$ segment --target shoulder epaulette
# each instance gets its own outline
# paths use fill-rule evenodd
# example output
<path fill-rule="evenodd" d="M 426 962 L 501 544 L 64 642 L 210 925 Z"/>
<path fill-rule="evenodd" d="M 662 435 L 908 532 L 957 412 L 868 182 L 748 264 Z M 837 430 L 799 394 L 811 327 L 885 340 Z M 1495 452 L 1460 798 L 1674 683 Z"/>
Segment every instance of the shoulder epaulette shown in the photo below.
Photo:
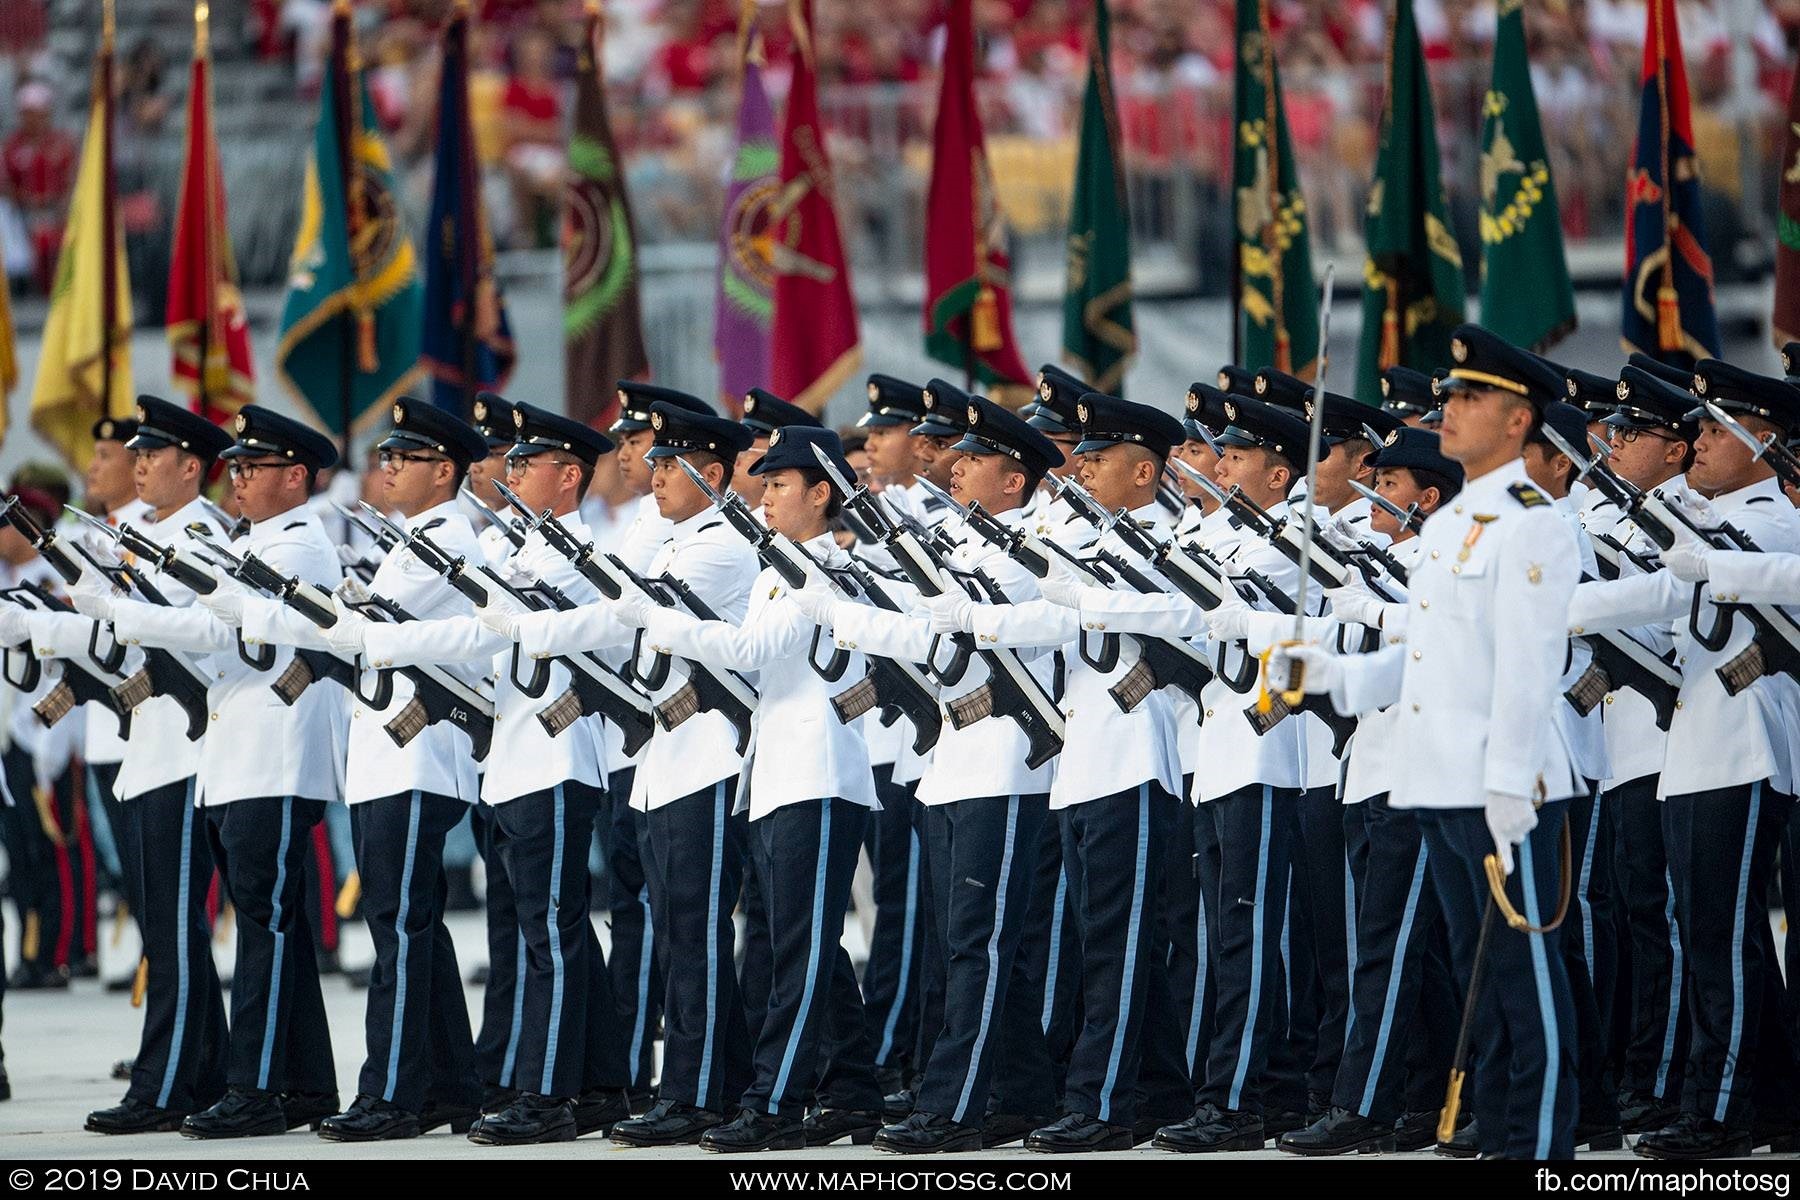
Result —
<path fill-rule="evenodd" d="M 1550 505 L 1550 501 L 1538 490 L 1528 483 L 1520 482 L 1510 485 L 1507 490 L 1523 507 L 1527 508 Z"/>
<path fill-rule="evenodd" d="M 1773 502 L 1774 497 L 1766 496 L 1756 496 L 1748 499 L 1745 503 L 1752 504 L 1762 502 Z"/>
<path fill-rule="evenodd" d="M 211 537 L 214 533 L 213 528 L 205 522 L 201 521 L 195 521 L 188 524 L 185 528 L 191 534 Z"/>
<path fill-rule="evenodd" d="M 303 521 L 295 521 L 282 527 L 282 530 L 285 531 L 304 528 L 306 523 Z"/>
<path fill-rule="evenodd" d="M 714 520 L 702 525 L 696 532 L 703 532 L 722 527 L 723 522 L 719 520 Z"/>
<path fill-rule="evenodd" d="M 428 522 L 423 528 L 424 532 L 439 527 L 445 523 L 445 518 L 437 518 Z"/>

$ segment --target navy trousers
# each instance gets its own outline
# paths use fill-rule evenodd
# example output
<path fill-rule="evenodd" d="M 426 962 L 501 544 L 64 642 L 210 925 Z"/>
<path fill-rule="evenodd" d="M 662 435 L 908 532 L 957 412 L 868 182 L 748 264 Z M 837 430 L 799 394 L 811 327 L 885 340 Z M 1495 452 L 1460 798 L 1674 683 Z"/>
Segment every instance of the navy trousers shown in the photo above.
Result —
<path fill-rule="evenodd" d="M 1478 995 L 1473 1032 L 1475 1086 L 1471 1100 L 1483 1153 L 1521 1159 L 1572 1158 L 1576 1104 L 1575 1019 L 1558 931 L 1525 934 L 1508 928 L 1495 911 L 1485 951 L 1484 981 Z M 1482 860 L 1495 850 L 1482 808 L 1415 810 L 1427 849 L 1430 879 L 1439 896 L 1459 980 L 1467 987 L 1490 895 Z M 1552 919 L 1559 897 L 1559 860 L 1566 801 L 1554 801 L 1538 809 L 1538 825 L 1515 852 L 1515 870 L 1506 885 L 1514 906 L 1533 926 Z"/>
<path fill-rule="evenodd" d="M 917 1109 L 977 1125 L 989 1111 L 1048 1118 L 1055 1111 L 1056 1094 L 1039 1012 L 1028 992 L 1014 993 L 1022 971 L 1016 954 L 1028 915 L 1038 836 L 1049 812 L 1046 793 L 968 799 L 927 808 L 934 876 L 933 910 L 938 916 L 940 943 L 947 948 L 944 1020 L 918 1092 Z M 996 1076 L 995 1067 L 1002 1060 L 1007 1068 Z"/>
<path fill-rule="evenodd" d="M 1675 893 L 1675 910 L 1688 960 L 1692 1026 L 1682 1108 L 1734 1128 L 1750 1128 L 1755 1115 L 1786 1118 L 1793 1109 L 1794 1057 L 1785 1022 L 1786 1002 L 1766 912 L 1770 872 L 1792 799 L 1760 783 L 1666 798 L 1665 835 Z"/>
<path fill-rule="evenodd" d="M 657 949 L 645 861 L 646 814 L 628 805 L 636 768 L 631 765 L 609 773 L 607 791 L 595 816 L 595 830 L 606 863 L 601 896 L 610 930 L 609 974 L 613 982 L 618 1034 L 623 1037 L 632 1090 L 649 1091 L 654 1073 L 654 1035 L 664 988 L 665 962 Z"/>
<path fill-rule="evenodd" d="M 681 968 L 668 972 L 662 1007 L 665 1025 L 664 1058 L 658 1096 L 716 1112 L 734 1111 L 748 1079 L 750 1043 L 738 988 L 733 913 L 742 882 L 744 853 L 742 827 L 731 820 L 737 780 L 733 777 L 647 812 L 644 864 L 660 954 Z"/>
<path fill-rule="evenodd" d="M 529 1093 L 571 1099 L 593 1089 L 625 1089 L 628 1076 L 608 969 L 590 919 L 590 876 L 585 863 L 600 789 L 573 781 L 507 801 L 494 808 L 505 839 L 502 849 L 526 952 L 520 980 L 523 1016 L 513 1086 Z"/>
<path fill-rule="evenodd" d="M 1053 814 L 1041 828 L 1036 851 L 1029 916 L 1017 955 L 1022 967 L 1020 990 L 1037 1010 L 1050 1058 L 1057 1095 L 1061 1093 L 1082 1015 L 1081 984 L 1082 974 L 1079 918 L 1080 888 L 1064 861 L 1061 822 Z"/>
<path fill-rule="evenodd" d="M 750 822 L 749 831 L 758 888 L 766 915 L 763 923 L 770 982 L 767 1004 L 753 1052 L 753 1079 L 741 1098 L 744 1107 L 799 1120 L 809 1106 L 878 1112 L 882 1098 L 875 1081 L 871 1046 L 859 987 L 841 939 L 849 893 L 868 819 L 868 810 L 838 797 L 786 804 Z"/>
<path fill-rule="evenodd" d="M 923 844 L 913 819 L 916 806 L 912 786 L 892 782 L 893 764 L 874 766 L 875 791 L 883 809 L 870 817 L 865 841 L 873 873 L 872 886 L 876 914 L 862 984 L 865 1005 L 875 1043 L 876 1067 L 904 1071 L 911 1066 L 918 1033 L 920 979 L 925 951 Z"/>
<path fill-rule="evenodd" d="M 524 1024 L 523 995 L 518 982 L 523 977 L 526 954 L 525 938 L 518 921 L 512 886 L 507 874 L 504 850 L 506 837 L 493 807 L 481 802 L 471 809 L 472 830 L 485 865 L 485 922 L 490 963 L 483 997 L 481 1026 L 475 1041 L 476 1068 L 484 1087 L 515 1089 L 517 1057 Z"/>
<path fill-rule="evenodd" d="M 228 1037 L 221 985 L 214 966 L 206 901 L 214 866 L 203 814 L 194 805 L 194 780 L 188 779 L 158 788 L 118 807 L 126 841 L 135 848 L 128 860 L 139 876 L 133 885 L 148 966 L 143 1029 L 126 1097 L 151 1106 L 182 1112 L 203 1111 L 225 1093 Z"/>
<path fill-rule="evenodd" d="M 1609 788 L 1607 802 L 1615 817 L 1614 859 L 1618 906 L 1623 911 L 1628 936 L 1630 1025 L 1625 1034 L 1620 1084 L 1624 1090 L 1647 1093 L 1669 1102 L 1678 1101 L 1682 1090 L 1682 1072 L 1688 1050 L 1689 1011 L 1686 999 L 1686 964 L 1664 838 L 1665 806 L 1657 795 L 1658 776 L 1650 775 Z"/>
<path fill-rule="evenodd" d="M 1220 849 L 1218 944 L 1215 1026 L 1199 1102 L 1228 1110 L 1262 1114 L 1268 1096 L 1272 1042 L 1286 1037 L 1282 947 L 1289 890 L 1290 858 L 1298 791 L 1253 784 L 1200 806 L 1212 815 Z"/>
<path fill-rule="evenodd" d="M 236 914 L 236 959 L 231 988 L 228 1083 L 232 1086 L 282 1092 L 336 1093 L 337 1084 L 315 953 L 313 922 L 305 901 L 305 863 L 313 854 L 312 829 L 324 818 L 325 802 L 291 797 L 245 799 L 203 808 L 212 855 Z"/>
<path fill-rule="evenodd" d="M 1084 1019 L 1072 1053 L 1063 1096 L 1063 1109 L 1115 1125 L 1134 1126 L 1140 1118 L 1178 1120 L 1191 1109 L 1191 1087 L 1182 1063 L 1167 975 L 1167 947 L 1159 944 L 1156 905 L 1165 842 L 1181 803 L 1152 781 L 1060 810 L 1065 861 L 1079 883 L 1079 919 L 1082 942 Z"/>
<path fill-rule="evenodd" d="M 1291 977 L 1301 975 L 1310 981 L 1310 1011 L 1302 1005 L 1290 1006 L 1290 1027 L 1307 1031 L 1313 1053 L 1300 1064 L 1308 1097 L 1320 1101 L 1331 1092 L 1343 1053 L 1356 957 L 1354 876 L 1348 869 L 1343 820 L 1343 804 L 1333 787 L 1304 790 L 1297 803 L 1299 837 L 1293 853 L 1293 892 L 1298 900 L 1298 912 L 1290 915 L 1289 956 Z M 1302 940 L 1293 936 L 1296 929 L 1306 934 Z"/>
<path fill-rule="evenodd" d="M 442 861 L 445 837 L 470 808 L 464 800 L 414 790 L 350 806 L 355 854 L 362 889 L 361 910 L 375 950 L 366 1003 L 365 1030 L 367 1054 L 359 1075 L 358 1091 L 417 1114 L 428 1100 L 455 1107 L 475 1106 L 481 1098 L 468 1012 L 453 942 L 443 919 L 447 890 Z"/>

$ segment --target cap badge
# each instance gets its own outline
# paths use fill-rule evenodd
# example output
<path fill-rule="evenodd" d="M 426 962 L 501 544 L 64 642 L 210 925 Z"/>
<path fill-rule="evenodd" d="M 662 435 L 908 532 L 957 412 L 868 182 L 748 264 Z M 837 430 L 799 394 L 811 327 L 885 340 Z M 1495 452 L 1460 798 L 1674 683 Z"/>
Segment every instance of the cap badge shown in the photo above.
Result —
<path fill-rule="evenodd" d="M 1708 390 L 1708 382 L 1706 376 L 1702 374 L 1696 373 L 1694 379 L 1693 390 L 1698 394 L 1705 395 Z"/>
<path fill-rule="evenodd" d="M 245 415 L 241 413 L 236 416 L 234 423 L 234 431 L 241 435 L 249 426 L 249 418 Z"/>
<path fill-rule="evenodd" d="M 1622 379 L 1617 382 L 1615 389 L 1615 395 L 1618 400 L 1623 401 L 1628 399 L 1631 394 L 1631 384 L 1626 380 Z"/>
<path fill-rule="evenodd" d="M 980 411 L 977 405 L 971 403 L 967 408 L 966 412 L 968 424 L 973 427 L 980 423 Z"/>
<path fill-rule="evenodd" d="M 744 413 L 747 415 L 753 414 L 757 406 L 757 401 L 754 395 L 745 395 L 742 407 Z"/>
<path fill-rule="evenodd" d="M 1269 382 L 1266 376 L 1260 374 L 1255 378 L 1254 385 L 1254 390 L 1258 397 L 1268 392 Z"/>
<path fill-rule="evenodd" d="M 148 412 L 144 405 L 140 404 L 135 407 L 135 419 L 141 423 L 148 421 Z"/>
<path fill-rule="evenodd" d="M 401 403 L 395 403 L 392 408 L 392 419 L 396 425 L 402 424 L 405 416 L 405 406 Z"/>
<path fill-rule="evenodd" d="M 1185 407 L 1187 412 L 1194 414 L 1199 412 L 1201 407 L 1200 397 L 1193 392 L 1189 392 L 1186 397 Z"/>
<path fill-rule="evenodd" d="M 1389 446 L 1394 446 L 1399 440 L 1401 431 L 1397 428 L 1389 431 L 1384 440 L 1384 445 Z"/>
<path fill-rule="evenodd" d="M 1090 420 L 1090 410 L 1087 404 L 1084 402 L 1077 405 L 1077 418 L 1080 423 L 1085 424 Z"/>
<path fill-rule="evenodd" d="M 782 440 L 783 430 L 779 427 L 770 432 L 769 443 L 771 447 L 779 444 Z"/>
<path fill-rule="evenodd" d="M 1388 397 L 1391 392 L 1391 381 L 1385 377 L 1380 380 L 1381 391 L 1384 398 Z"/>
<path fill-rule="evenodd" d="M 1454 361 L 1460 364 L 1466 362 L 1469 353 L 1467 343 L 1462 338 L 1453 338 L 1451 342 L 1451 351 Z"/>
<path fill-rule="evenodd" d="M 660 432 L 664 427 L 665 421 L 664 413 L 658 412 L 652 412 L 650 422 L 653 430 Z"/>
<path fill-rule="evenodd" d="M 488 420 L 489 410 L 487 403 L 481 400 L 476 400 L 472 407 L 472 411 L 475 421 L 484 423 Z"/>
<path fill-rule="evenodd" d="M 515 409 L 512 414 L 515 428 L 519 430 L 524 430 L 526 423 L 526 413 L 521 409 Z"/>
<path fill-rule="evenodd" d="M 1565 378 L 1566 392 L 1572 400 L 1578 396 L 1579 390 L 1577 382 L 1573 377 Z"/>
<path fill-rule="evenodd" d="M 866 386 L 867 395 L 870 401 L 875 401 L 879 399 L 880 394 L 880 390 L 877 384 L 870 382 Z"/>
<path fill-rule="evenodd" d="M 1238 406 L 1235 402 L 1227 401 L 1223 406 L 1226 417 L 1228 421 L 1235 423 L 1238 418 Z"/>
<path fill-rule="evenodd" d="M 1228 372 L 1224 370 L 1220 370 L 1217 374 L 1216 378 L 1217 384 L 1220 390 L 1228 390 L 1230 383 L 1230 376 Z"/>

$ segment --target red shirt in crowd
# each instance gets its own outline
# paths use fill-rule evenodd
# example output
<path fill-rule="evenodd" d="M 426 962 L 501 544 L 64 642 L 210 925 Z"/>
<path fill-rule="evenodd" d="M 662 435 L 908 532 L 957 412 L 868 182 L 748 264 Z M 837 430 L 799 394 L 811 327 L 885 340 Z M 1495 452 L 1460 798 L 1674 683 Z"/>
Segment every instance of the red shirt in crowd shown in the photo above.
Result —
<path fill-rule="evenodd" d="M 77 146 L 73 139 L 59 130 L 51 129 L 35 137 L 20 129 L 9 136 L 0 151 L 8 190 L 27 209 L 52 207 L 60 204 L 72 189 L 77 156 Z"/>
<path fill-rule="evenodd" d="M 560 118 L 560 100 L 554 84 L 541 84 L 514 77 L 507 84 L 502 103 L 505 111 L 519 115 L 536 122 L 553 122 Z"/>

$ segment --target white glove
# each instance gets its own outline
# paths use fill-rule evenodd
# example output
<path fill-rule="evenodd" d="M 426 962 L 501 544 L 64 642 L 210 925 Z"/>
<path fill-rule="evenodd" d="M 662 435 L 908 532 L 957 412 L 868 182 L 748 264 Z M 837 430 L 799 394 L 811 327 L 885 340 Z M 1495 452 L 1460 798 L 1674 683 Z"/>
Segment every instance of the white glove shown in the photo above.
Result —
<path fill-rule="evenodd" d="M 1204 615 L 1211 635 L 1215 642 L 1227 643 L 1245 639 L 1248 635 L 1251 609 L 1234 587 L 1226 584 L 1220 605 Z"/>
<path fill-rule="evenodd" d="M 196 603 L 205 608 L 224 624 L 234 627 L 242 626 L 245 594 L 242 588 L 222 577 L 219 585 L 210 594 L 196 594 Z"/>
<path fill-rule="evenodd" d="M 1722 520 L 1708 500 L 1691 491 L 1676 497 L 1670 498 L 1670 502 L 1683 511 L 1693 523 L 1703 528 L 1712 528 L 1721 524 Z M 1678 536 L 1691 536 L 1684 530 L 1678 530 Z"/>
<path fill-rule="evenodd" d="M 1517 797 L 1489 791 L 1486 798 L 1485 809 L 1486 821 L 1494 841 L 1496 852 L 1507 875 L 1512 874 L 1514 867 L 1513 847 L 1521 843 L 1539 822 L 1536 809 L 1529 797 Z"/>
<path fill-rule="evenodd" d="M 975 603 L 958 589 L 953 589 L 938 596 L 925 599 L 922 606 L 929 612 L 932 632 L 938 635 L 971 632 Z"/>
<path fill-rule="evenodd" d="M 1361 539 L 1359 531 L 1343 516 L 1325 515 L 1321 509 L 1315 518 L 1318 522 L 1317 531 L 1325 542 L 1343 548 L 1357 545 Z"/>
<path fill-rule="evenodd" d="M 615 617 L 623 625 L 633 628 L 643 628 L 647 626 L 651 613 L 658 607 L 649 597 L 633 587 L 626 586 L 618 599 L 602 599 Z"/>
<path fill-rule="evenodd" d="M 491 604 L 475 609 L 475 616 L 484 627 L 509 641 L 516 642 L 520 641 L 520 614 L 512 608 L 495 604 Z"/>
<path fill-rule="evenodd" d="M 789 598 L 808 620 L 818 625 L 829 626 L 833 624 L 837 598 L 825 585 L 809 583 L 807 587 L 789 592 Z"/>
<path fill-rule="evenodd" d="M 373 565 L 372 560 L 363 551 L 345 544 L 339 544 L 336 548 L 337 554 L 340 564 L 346 567 L 355 567 L 369 565 Z"/>
<path fill-rule="evenodd" d="M 1691 583 L 1705 582 L 1709 574 L 1709 557 L 1713 549 L 1695 537 L 1678 541 L 1668 549 L 1660 553 L 1660 561 L 1676 579 Z"/>
<path fill-rule="evenodd" d="M 29 640 L 29 629 L 26 610 L 15 604 L 0 605 L 0 645 L 16 646 Z"/>
<path fill-rule="evenodd" d="M 1383 602 L 1359 582 L 1353 582 L 1340 587 L 1325 589 L 1323 594 L 1331 606 L 1331 613 L 1340 623 L 1365 625 L 1379 628 L 1381 619 Z"/>
<path fill-rule="evenodd" d="M 1083 595 L 1088 585 L 1072 572 L 1052 570 L 1039 584 L 1040 594 L 1046 599 L 1062 607 L 1077 609 L 1081 608 Z"/>
<path fill-rule="evenodd" d="M 333 626 L 321 632 L 333 650 L 346 657 L 356 657 L 365 653 L 365 640 L 367 628 L 370 623 L 367 618 L 345 606 L 339 599 L 336 603 L 337 619 Z"/>
<path fill-rule="evenodd" d="M 101 581 L 97 577 L 84 573 L 69 590 L 69 600 L 79 613 L 96 620 L 104 621 L 112 619 L 115 594 L 111 586 Z"/>
<path fill-rule="evenodd" d="M 1342 677 L 1342 666 L 1335 655 L 1316 645 L 1299 645 L 1274 648 L 1268 663 L 1268 676 L 1273 687 L 1292 677 L 1293 664 L 1297 664 L 1303 669 L 1302 690 L 1309 694 L 1328 694 Z"/>

